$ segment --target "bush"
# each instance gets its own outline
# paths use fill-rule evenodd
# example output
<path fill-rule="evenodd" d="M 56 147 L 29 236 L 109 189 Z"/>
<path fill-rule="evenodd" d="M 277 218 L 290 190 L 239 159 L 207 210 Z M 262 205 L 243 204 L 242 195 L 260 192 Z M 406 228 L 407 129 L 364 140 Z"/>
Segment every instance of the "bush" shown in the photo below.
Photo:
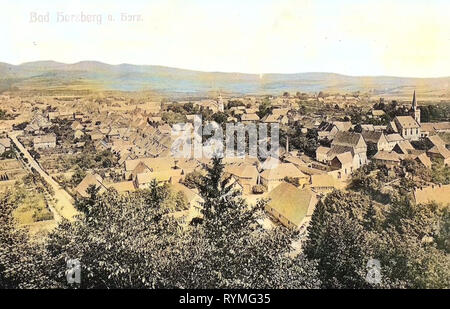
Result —
<path fill-rule="evenodd" d="M 264 194 L 262 193 L 266 192 L 266 188 L 264 186 L 259 184 L 260 185 L 254 185 L 252 188 L 252 190 L 253 194 Z"/>

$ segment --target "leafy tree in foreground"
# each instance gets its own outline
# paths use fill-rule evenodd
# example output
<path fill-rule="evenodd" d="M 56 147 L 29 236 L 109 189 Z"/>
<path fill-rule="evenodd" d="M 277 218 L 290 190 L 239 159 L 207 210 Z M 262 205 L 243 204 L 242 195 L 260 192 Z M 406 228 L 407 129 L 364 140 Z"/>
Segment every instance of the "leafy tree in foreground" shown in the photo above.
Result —
<path fill-rule="evenodd" d="M 0 288 L 26 288 L 45 287 L 50 287 L 54 284 L 51 278 L 46 274 L 46 261 L 45 252 L 41 243 L 31 243 L 26 231 L 17 228 L 17 222 L 14 221 L 12 214 L 17 205 L 14 205 L 14 199 L 10 192 L 0 195 Z"/>
<path fill-rule="evenodd" d="M 237 193 L 225 191 L 220 159 L 210 170 L 204 181 L 204 198 L 209 208 L 204 214 L 203 224 L 182 226 L 174 219 L 168 208 L 163 206 L 166 198 L 171 194 L 162 192 L 165 186 L 158 187 L 161 191 L 144 190 L 128 195 L 120 195 L 115 190 L 110 190 L 100 195 L 94 194 L 88 199 L 87 214 L 79 217 L 75 222 L 63 222 L 49 235 L 45 250 L 41 256 L 45 257 L 45 267 L 42 271 L 43 276 L 50 278 L 51 287 L 71 287 L 67 283 L 65 275 L 66 259 L 79 259 L 81 263 L 81 288 L 254 288 L 261 287 L 284 288 L 318 288 L 319 284 L 315 263 L 306 260 L 304 256 L 290 257 L 291 243 L 296 234 L 280 227 L 269 231 L 262 228 L 257 219 L 261 218 L 263 203 L 250 210 Z M 36 282 L 37 287 L 48 286 Z"/>
<path fill-rule="evenodd" d="M 220 158 L 214 158 L 213 163 L 204 179 L 200 192 L 204 200 L 203 209 L 204 219 L 203 224 L 199 225 L 191 230 L 194 236 L 189 238 L 189 242 L 180 247 L 185 249 L 183 256 L 185 266 L 180 269 L 195 269 L 196 277 L 186 277 L 192 280 L 187 282 L 182 286 L 212 288 L 317 288 L 319 284 L 314 262 L 309 262 L 302 256 L 295 258 L 289 257 L 292 242 L 296 233 L 281 227 L 268 231 L 264 229 L 259 222 L 263 217 L 264 202 L 260 202 L 256 207 L 250 209 L 240 196 L 240 192 L 235 190 L 229 184 L 230 178 L 223 178 L 223 165 Z M 196 248 L 189 255 L 189 248 Z"/>
<path fill-rule="evenodd" d="M 308 229 L 309 237 L 305 247 L 305 252 L 308 258 L 318 260 L 318 268 L 323 288 L 366 288 L 373 287 L 396 288 L 450 288 L 450 262 L 448 252 L 446 248 L 447 243 L 443 240 L 448 233 L 449 220 L 448 209 L 442 209 L 434 205 L 416 205 L 412 203 L 405 197 L 397 198 L 388 206 L 380 206 L 367 198 L 357 193 L 346 193 L 339 191 L 334 191 L 321 202 L 317 206 Z M 381 262 L 381 283 L 372 285 L 365 281 L 365 277 L 367 273 L 366 267 L 368 260 L 374 258 Z"/>

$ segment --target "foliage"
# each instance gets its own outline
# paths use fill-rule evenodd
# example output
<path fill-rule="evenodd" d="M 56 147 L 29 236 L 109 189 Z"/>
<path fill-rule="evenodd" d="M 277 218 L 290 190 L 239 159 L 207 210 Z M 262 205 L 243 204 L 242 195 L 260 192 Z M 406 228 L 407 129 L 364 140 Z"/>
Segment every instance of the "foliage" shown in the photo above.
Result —
<path fill-rule="evenodd" d="M 0 260 L 1 270 L 2 284 L 11 287 L 18 287 L 25 282 L 31 287 L 71 288 L 65 278 L 66 260 L 76 258 L 81 261 L 81 288 L 287 288 L 315 288 L 319 286 L 315 262 L 308 261 L 304 256 L 289 257 L 290 243 L 296 234 L 282 227 L 267 231 L 257 221 L 261 216 L 264 204 L 260 204 L 251 211 L 241 198 L 233 200 L 228 207 L 217 207 L 215 212 L 209 212 L 202 224 L 181 229 L 165 207 L 161 207 L 160 196 L 155 199 L 151 190 L 138 191 L 129 195 L 120 195 L 114 189 L 99 195 L 89 188 L 90 194 L 88 212 L 71 223 L 64 221 L 49 236 L 45 248 L 33 247 L 26 239 L 19 243 L 27 248 L 21 252 L 26 255 L 22 260 L 30 259 L 37 263 L 30 274 L 40 280 L 22 281 L 28 273 L 23 271 L 12 258 L 18 251 L 0 251 L 8 257 Z M 216 162 L 208 177 L 210 185 L 212 179 L 222 179 L 215 176 L 221 166 Z M 6 237 L 11 237 L 12 231 L 4 229 L 0 233 L 7 233 Z M 204 196 L 213 199 L 217 194 L 213 193 Z M 36 253 L 27 252 L 35 249 Z"/>
<path fill-rule="evenodd" d="M 254 185 L 252 188 L 252 193 L 255 194 L 264 194 L 262 193 L 266 192 L 266 188 L 262 185 L 258 184 L 259 185 Z"/>
<path fill-rule="evenodd" d="M 70 180 L 70 184 L 74 187 L 76 187 L 86 176 L 86 172 L 77 165 L 75 168 Z"/>
<path fill-rule="evenodd" d="M 432 164 L 432 168 L 431 175 L 433 183 L 450 184 L 450 166 L 446 165 L 444 165 L 442 161 L 437 161 Z"/>
<path fill-rule="evenodd" d="M 0 109 L 0 120 L 10 120 L 14 119 L 14 116 L 8 113 L 6 110 Z"/>
<path fill-rule="evenodd" d="M 388 207 L 381 207 L 366 197 L 356 193 L 346 193 L 335 191 L 318 204 L 312 217 L 311 224 L 308 229 L 309 237 L 305 247 L 305 252 L 310 259 L 317 259 L 322 286 L 328 288 L 364 288 L 373 287 L 396 288 L 450 288 L 449 254 L 442 249 L 442 238 L 440 226 L 444 225 L 448 226 L 448 219 L 439 208 L 433 205 L 414 205 L 406 198 L 398 198 Z M 364 280 L 367 273 L 366 264 L 370 258 L 377 258 L 381 263 L 381 284 L 371 285 Z"/>
<path fill-rule="evenodd" d="M 15 149 L 11 149 L 7 151 L 5 151 L 1 154 L 0 155 L 0 159 L 12 159 L 16 158 L 16 154 L 14 150 Z"/>
<path fill-rule="evenodd" d="M 293 127 L 295 128 L 288 128 L 285 130 L 280 130 L 280 144 L 284 147 L 286 147 L 287 137 L 289 137 L 289 150 L 298 150 L 310 156 L 315 157 L 315 152 L 318 146 L 319 146 L 317 136 L 317 130 L 309 130 L 306 134 L 301 132 L 302 127 L 298 126 Z"/>
<path fill-rule="evenodd" d="M 16 222 L 13 218 L 12 214 L 16 207 L 15 201 L 10 191 L 0 195 L 0 223 L 1 227 L 0 232 L 0 288 L 4 289 L 9 288 L 25 288 L 44 287 L 52 285 L 52 279 L 46 275 L 46 257 L 41 243 L 30 243 L 27 233 L 23 230 L 16 227 Z"/>
<path fill-rule="evenodd" d="M 435 105 L 431 105 L 419 106 L 421 113 L 421 122 L 434 122 L 449 121 L 450 119 L 450 108 L 449 104 L 439 104 Z"/>
<path fill-rule="evenodd" d="M 291 184 L 297 187 L 300 185 L 299 180 L 300 179 L 296 178 L 286 176 L 283 180 L 286 182 Z"/>
<path fill-rule="evenodd" d="M 162 113 L 162 120 L 170 125 L 176 124 L 179 123 L 186 123 L 187 121 L 187 119 L 185 115 L 171 111 L 167 111 Z"/>
<path fill-rule="evenodd" d="M 195 170 L 194 171 L 187 174 L 182 182 L 184 185 L 191 189 L 193 189 L 197 187 L 202 182 L 203 178 L 203 176 L 199 171 Z"/>
<path fill-rule="evenodd" d="M 269 98 L 264 98 L 260 105 L 259 104 L 259 109 L 257 113 L 257 114 L 259 117 L 261 119 L 272 112 L 273 108 L 273 106 L 272 106 Z"/>
<path fill-rule="evenodd" d="M 82 212 L 88 216 L 89 216 L 96 211 L 96 204 L 98 203 L 100 196 L 99 198 L 99 193 L 100 187 L 98 187 L 92 184 L 87 187 L 86 192 L 88 195 L 88 197 L 81 197 L 76 199 L 75 202 L 75 207 Z"/>
<path fill-rule="evenodd" d="M 217 112 L 212 115 L 212 120 L 219 124 L 223 124 L 226 123 L 228 117 L 226 113 L 222 112 Z"/>

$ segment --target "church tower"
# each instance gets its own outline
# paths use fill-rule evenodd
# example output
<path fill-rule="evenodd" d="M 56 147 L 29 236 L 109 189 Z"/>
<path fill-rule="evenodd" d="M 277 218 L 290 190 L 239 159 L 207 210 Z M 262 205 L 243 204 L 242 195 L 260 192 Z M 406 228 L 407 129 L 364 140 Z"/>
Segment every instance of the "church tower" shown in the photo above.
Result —
<path fill-rule="evenodd" d="M 417 105 L 416 96 L 415 90 L 414 89 L 412 104 L 412 111 L 413 115 L 412 115 L 417 122 L 419 124 L 420 124 L 420 120 L 421 112 Z"/>
<path fill-rule="evenodd" d="M 220 112 L 224 112 L 224 106 L 223 99 L 220 92 L 219 91 L 219 96 L 217 100 L 218 105 L 218 109 Z"/>

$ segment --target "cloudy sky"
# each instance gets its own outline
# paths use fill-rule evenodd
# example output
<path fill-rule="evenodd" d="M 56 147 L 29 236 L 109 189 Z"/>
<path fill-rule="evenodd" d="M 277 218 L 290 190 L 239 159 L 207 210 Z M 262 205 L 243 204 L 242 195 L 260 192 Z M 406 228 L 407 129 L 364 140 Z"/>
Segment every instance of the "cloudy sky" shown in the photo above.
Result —
<path fill-rule="evenodd" d="M 71 1 L 45 0 L 36 1 L 20 0 L 0 0 L 0 33 L 2 40 L 0 51 L 0 61 L 15 64 L 38 60 L 52 60 L 69 63 L 85 60 L 95 60 L 113 64 L 127 63 L 140 64 L 152 64 L 207 71 L 241 72 L 256 73 L 333 72 L 354 75 L 386 75 L 420 77 L 450 76 L 450 1 L 446 0 L 272 0 L 191 0 L 140 1 L 130 0 Z M 122 13 L 135 16 L 127 21 L 121 21 Z"/>

